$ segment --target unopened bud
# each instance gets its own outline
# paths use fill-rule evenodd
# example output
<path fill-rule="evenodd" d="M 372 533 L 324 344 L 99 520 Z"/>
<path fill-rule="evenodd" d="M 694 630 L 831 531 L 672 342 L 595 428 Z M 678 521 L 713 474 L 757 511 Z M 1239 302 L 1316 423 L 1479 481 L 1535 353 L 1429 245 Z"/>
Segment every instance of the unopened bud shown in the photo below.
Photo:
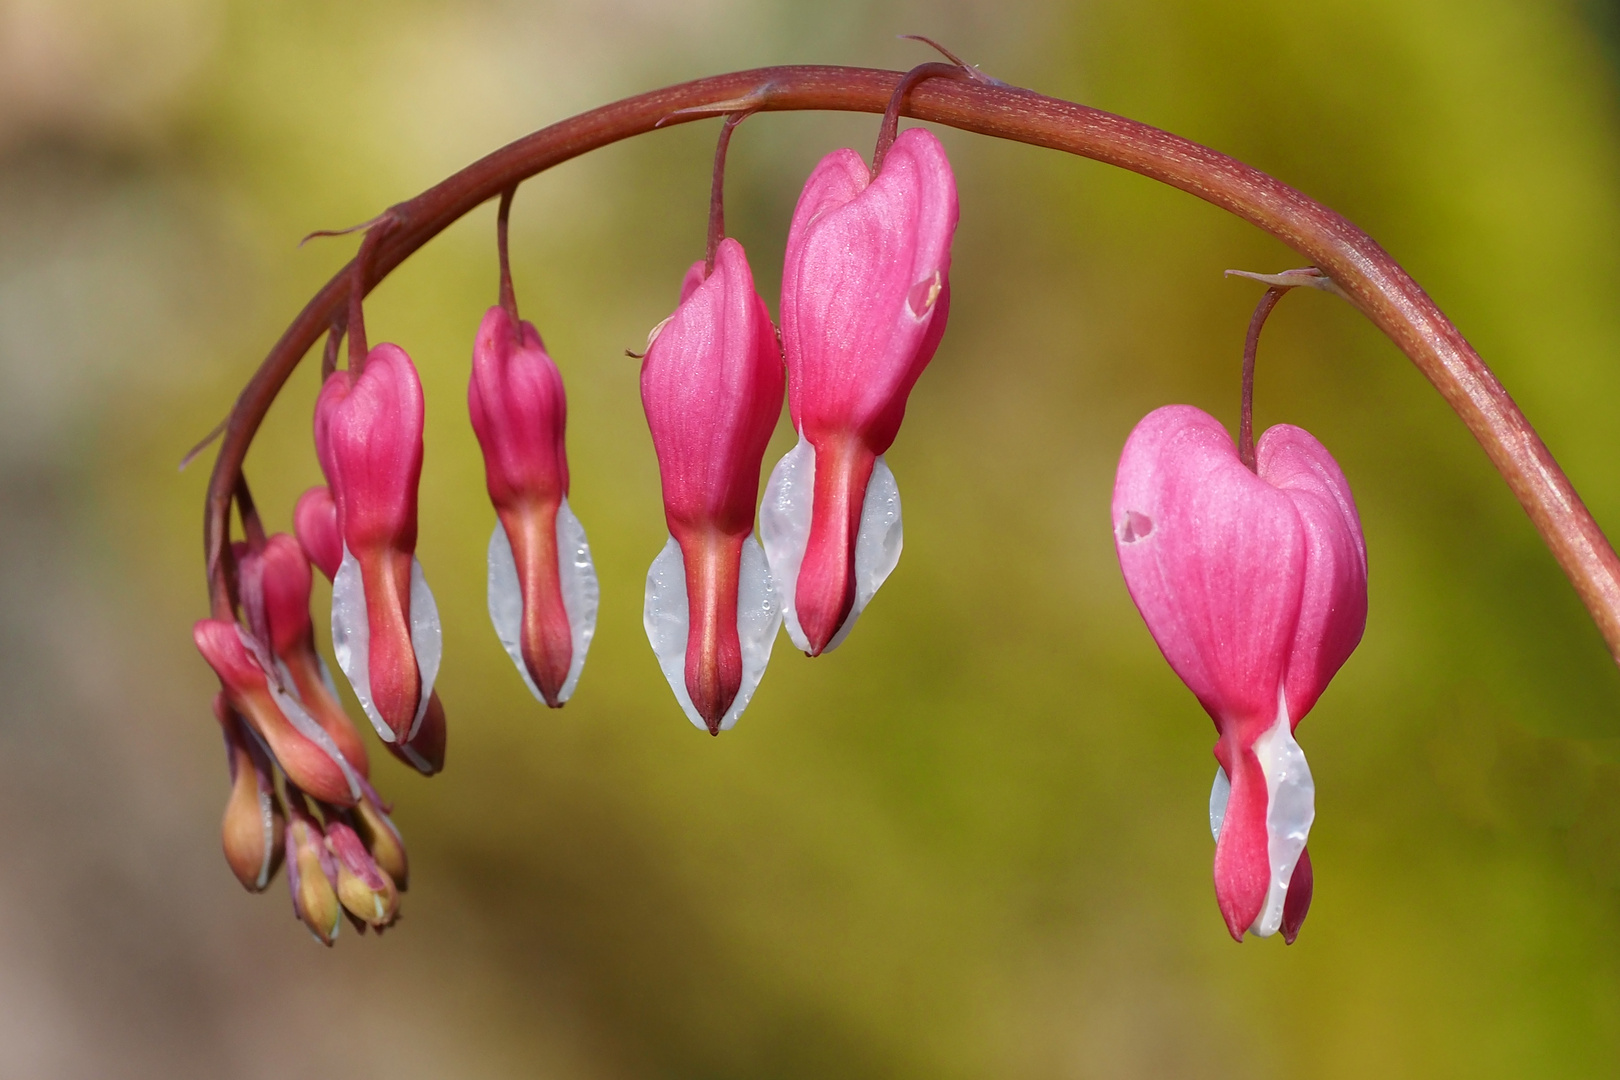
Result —
<path fill-rule="evenodd" d="M 215 697 L 214 710 L 223 730 L 232 785 L 222 824 L 223 847 L 228 864 L 244 887 L 253 892 L 264 891 L 279 867 L 283 853 L 285 818 L 274 789 L 267 756 L 220 694 Z"/>
<path fill-rule="evenodd" d="M 368 797 L 357 804 L 354 813 L 355 828 L 379 868 L 389 875 L 400 893 L 408 890 L 409 874 L 407 853 L 398 829 L 381 807 Z"/>
<path fill-rule="evenodd" d="M 379 867 L 355 830 L 340 812 L 326 822 L 326 842 L 337 869 L 337 895 L 344 908 L 357 919 L 374 928 L 382 928 L 392 923 L 398 913 L 399 899 L 397 888 L 389 875 Z"/>
<path fill-rule="evenodd" d="M 326 845 L 320 825 L 310 813 L 302 794 L 289 788 L 289 820 L 286 832 L 287 861 L 290 887 L 295 914 L 323 944 L 330 946 L 337 936 L 343 909 L 337 894 L 337 865 Z"/>

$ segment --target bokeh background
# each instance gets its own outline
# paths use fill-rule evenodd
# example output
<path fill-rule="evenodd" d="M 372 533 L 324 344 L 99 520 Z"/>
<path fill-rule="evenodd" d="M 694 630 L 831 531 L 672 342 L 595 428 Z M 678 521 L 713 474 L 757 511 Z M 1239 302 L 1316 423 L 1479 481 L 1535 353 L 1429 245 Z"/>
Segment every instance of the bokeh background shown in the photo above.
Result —
<path fill-rule="evenodd" d="M 1212 727 L 1157 654 L 1118 577 L 1106 512 L 1117 452 L 1135 421 L 1160 403 L 1194 402 L 1235 425 L 1241 338 L 1258 289 L 1220 276 L 1228 266 L 1277 271 L 1301 261 L 1274 241 L 1188 196 L 1090 162 L 943 130 L 962 189 L 951 328 L 889 457 L 905 497 L 907 553 L 850 642 L 812 663 L 782 642 L 751 710 L 723 739 L 698 734 L 675 708 L 639 626 L 643 573 L 664 539 L 656 469 L 626 348 L 672 308 L 683 267 L 701 254 L 713 124 L 688 125 L 599 152 L 525 185 L 513 216 L 517 291 L 568 379 L 573 496 L 603 579 L 601 623 L 578 697 L 559 714 L 531 701 L 484 616 L 484 549 L 493 520 L 463 402 L 472 331 L 496 293 L 491 206 L 473 213 L 394 274 L 369 304 L 368 327 L 416 357 L 429 398 L 421 553 L 445 616 L 449 771 L 425 781 L 376 755 L 414 864 L 400 927 L 323 950 L 293 921 L 283 886 L 245 896 L 218 855 L 226 772 L 189 623 L 206 612 L 199 533 L 207 464 L 175 471 L 300 305 L 353 250 L 352 238 L 295 246 L 306 231 L 358 222 L 528 130 L 620 96 L 717 71 L 790 61 L 910 66 L 928 54 L 895 33 L 932 33 L 1003 79 L 1134 116 L 1235 154 L 1345 211 L 1403 261 L 1493 364 L 1604 523 L 1620 525 L 1620 18 L 1597 0 L 921 0 L 501 2 L 497 0 L 0 0 L 0 1077 L 974 1078 L 1598 1076 L 1620 1069 L 1620 681 L 1572 591 L 1469 435 L 1401 354 L 1341 302 L 1313 293 L 1283 303 L 1261 349 L 1257 419 L 1305 424 L 1333 450 L 1356 488 L 1371 555 L 1371 614 L 1364 642 L 1299 733 L 1318 781 L 1315 905 L 1298 943 L 1228 940 L 1212 897 L 1207 817 Z M 872 144 L 873 117 L 767 115 L 749 121 L 734 140 L 727 214 L 774 312 L 787 221 L 802 178 L 826 150 Z M 316 376 L 301 370 L 273 411 L 248 464 L 269 524 L 288 528 L 292 499 L 318 476 L 308 432 Z"/>

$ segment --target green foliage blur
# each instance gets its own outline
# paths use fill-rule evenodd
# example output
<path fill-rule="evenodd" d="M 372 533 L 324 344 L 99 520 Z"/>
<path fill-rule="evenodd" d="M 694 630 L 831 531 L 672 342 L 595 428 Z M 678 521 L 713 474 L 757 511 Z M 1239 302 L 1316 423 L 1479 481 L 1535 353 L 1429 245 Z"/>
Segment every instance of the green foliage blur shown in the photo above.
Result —
<path fill-rule="evenodd" d="M 1221 274 L 1300 265 L 1282 244 L 1184 194 L 1091 162 L 942 129 L 961 187 L 950 328 L 889 456 L 905 501 L 905 557 L 846 645 L 812 663 L 782 639 L 754 703 L 735 730 L 712 740 L 680 716 L 639 624 L 644 573 L 666 534 L 631 349 L 673 308 L 682 271 L 702 250 L 714 122 L 656 133 L 568 164 L 523 186 L 512 217 L 516 288 L 568 382 L 572 495 L 602 576 L 601 620 L 577 697 L 557 714 L 531 700 L 484 614 L 484 550 L 494 521 L 464 403 L 472 332 L 496 294 L 492 204 L 472 214 L 394 273 L 367 307 L 371 339 L 401 343 L 418 362 L 428 399 L 420 555 L 444 616 L 448 770 L 428 781 L 374 755 L 414 864 L 399 928 L 323 951 L 291 920 L 282 884 L 246 897 L 217 854 L 226 783 L 189 622 L 206 614 L 199 530 L 208 459 L 179 475 L 173 464 L 218 419 L 286 322 L 353 250 L 352 238 L 295 244 L 305 232 L 357 223 L 528 130 L 617 97 L 717 71 L 796 61 L 906 67 L 931 55 L 895 33 L 930 33 L 1004 80 L 1155 123 L 1256 165 L 1347 214 L 1411 269 L 1513 392 L 1603 524 L 1620 524 L 1620 95 L 1610 6 L 1573 0 L 1084 0 L 553 2 L 150 0 L 0 0 L 0 607 L 9 716 L 0 719 L 0 912 L 0 1000 L 30 1003 L 0 1025 L 3 1075 L 706 1078 L 1592 1077 L 1620 1069 L 1620 676 L 1568 584 L 1474 441 L 1413 367 L 1347 305 L 1323 293 L 1290 296 L 1260 346 L 1256 424 L 1303 424 L 1333 451 L 1355 488 L 1371 558 L 1371 612 L 1364 642 L 1299 731 L 1318 785 L 1315 903 L 1298 943 L 1228 939 L 1213 898 L 1206 810 L 1214 729 L 1159 656 L 1119 579 L 1107 519 L 1113 468 L 1127 432 L 1158 404 L 1192 402 L 1235 426 L 1242 337 L 1259 288 Z M 733 140 L 726 213 L 774 314 L 787 221 L 804 175 L 827 150 L 872 147 L 875 117 L 766 114 L 744 123 Z M 269 526 L 286 529 L 297 493 L 320 480 L 309 437 L 313 360 L 274 407 L 247 464 Z M 792 444 L 785 416 L 766 465 Z"/>

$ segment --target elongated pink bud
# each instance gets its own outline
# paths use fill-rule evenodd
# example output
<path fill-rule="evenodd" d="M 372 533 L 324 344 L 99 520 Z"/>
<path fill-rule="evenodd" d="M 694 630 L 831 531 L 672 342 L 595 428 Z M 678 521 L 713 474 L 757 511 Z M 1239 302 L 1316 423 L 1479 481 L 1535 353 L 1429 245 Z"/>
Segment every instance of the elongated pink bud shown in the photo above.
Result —
<path fill-rule="evenodd" d="M 1292 732 L 1360 640 L 1367 610 L 1365 545 L 1349 485 L 1331 455 L 1304 430 L 1286 424 L 1269 429 L 1258 443 L 1256 473 L 1243 466 L 1228 432 L 1210 416 L 1189 406 L 1168 406 L 1152 413 L 1133 430 L 1120 460 L 1112 507 L 1116 548 L 1129 591 L 1164 656 L 1214 720 L 1219 735 L 1215 753 L 1220 766 L 1211 800 L 1211 825 L 1216 834 L 1215 883 L 1220 909 L 1234 939 L 1250 930 L 1263 936 L 1282 929 L 1290 942 L 1304 919 L 1314 881 L 1304 846 L 1314 815 L 1314 782 Z"/>
<path fill-rule="evenodd" d="M 568 506 L 569 478 L 565 446 L 566 400 L 561 376 L 533 326 L 526 321 L 515 327 L 505 307 L 491 307 L 481 322 L 474 347 L 468 397 L 470 417 L 484 455 L 487 487 L 505 537 L 496 537 L 490 552 L 490 611 L 503 642 L 510 642 L 533 690 L 551 707 L 560 707 L 571 694 L 594 627 L 596 582 L 582 531 Z M 515 578 L 515 595 L 505 595 L 508 574 Z M 568 596 L 575 596 L 574 612 L 569 610 Z"/>
<path fill-rule="evenodd" d="M 222 822 L 223 847 L 228 864 L 243 886 L 251 892 L 261 892 L 266 888 L 282 861 L 285 823 L 285 816 L 275 790 L 269 761 L 263 750 L 244 727 L 241 718 L 229 707 L 223 693 L 216 695 L 214 710 L 224 736 L 232 788 Z"/>
<path fill-rule="evenodd" d="M 330 581 L 336 576 L 342 560 L 343 544 L 338 522 L 336 506 L 330 490 L 322 485 L 307 490 L 299 499 L 294 511 L 294 530 L 299 544 L 308 560 Z"/>
<path fill-rule="evenodd" d="M 318 798 L 336 805 L 351 806 L 359 798 L 359 786 L 354 772 L 330 738 L 285 689 L 266 676 L 264 662 L 250 653 L 244 632 L 232 621 L 207 619 L 194 624 L 194 642 L 220 679 L 228 705 L 246 719 L 293 782 Z"/>
<path fill-rule="evenodd" d="M 756 290 L 742 245 L 729 238 L 719 244 L 712 274 L 704 280 L 702 263 L 695 264 L 686 276 L 680 305 L 651 342 L 641 370 L 642 398 L 659 463 L 667 526 L 680 554 L 681 628 L 667 641 L 654 630 L 660 618 L 654 596 L 662 555 L 650 575 L 646 623 L 656 652 L 680 643 L 684 652 L 683 687 L 674 685 L 679 699 L 683 688 L 696 717 L 713 734 L 736 720 L 732 710 L 751 675 L 756 682 L 764 660 L 750 661 L 745 653 L 758 654 L 755 643 L 744 642 L 739 624 L 739 596 L 744 587 L 745 546 L 750 544 L 763 454 L 781 409 L 784 377 L 771 319 Z M 667 676 L 673 676 L 666 657 L 660 656 Z M 660 596 L 675 598 L 667 587 Z"/>
<path fill-rule="evenodd" d="M 423 399 L 415 368 L 406 353 L 396 345 L 380 344 L 371 350 L 358 376 L 342 370 L 329 377 L 316 404 L 316 449 L 335 502 L 345 554 L 356 563 L 357 582 L 344 587 L 342 567 L 335 579 L 335 605 L 339 594 L 365 609 L 349 632 L 358 634 L 364 621 L 365 658 L 354 656 L 344 668 L 385 741 L 408 741 L 420 722 L 438 659 L 419 656 L 418 596 L 414 554 L 417 537 L 417 492 L 422 463 Z M 435 651 L 439 643 L 435 610 L 431 630 Z M 340 662 L 348 655 L 339 642 Z"/>
<path fill-rule="evenodd" d="M 874 469 L 880 469 L 888 491 L 894 483 L 879 459 L 895 440 L 912 386 L 931 359 L 945 330 L 949 305 L 950 248 L 959 213 L 954 179 L 942 146 L 926 129 L 912 128 L 898 136 L 875 179 L 860 156 L 848 148 L 827 155 L 813 171 L 798 201 L 787 242 L 781 308 L 790 413 L 807 450 L 810 492 L 803 492 L 782 473 L 789 460 L 778 466 L 767 501 L 788 523 L 808 519 L 808 524 L 765 528 L 766 547 L 794 643 L 814 656 L 836 643 L 898 557 L 898 495 L 870 498 Z M 863 529 L 875 537 L 866 545 L 871 568 L 860 567 Z"/>
<path fill-rule="evenodd" d="M 298 541 L 286 534 L 273 534 L 258 553 L 238 544 L 239 590 L 250 627 L 258 640 L 269 642 L 275 659 L 279 661 L 298 701 L 331 738 L 340 753 L 361 777 L 369 777 L 369 763 L 363 741 L 330 686 L 315 647 L 309 610 L 312 581 L 310 566 Z"/>

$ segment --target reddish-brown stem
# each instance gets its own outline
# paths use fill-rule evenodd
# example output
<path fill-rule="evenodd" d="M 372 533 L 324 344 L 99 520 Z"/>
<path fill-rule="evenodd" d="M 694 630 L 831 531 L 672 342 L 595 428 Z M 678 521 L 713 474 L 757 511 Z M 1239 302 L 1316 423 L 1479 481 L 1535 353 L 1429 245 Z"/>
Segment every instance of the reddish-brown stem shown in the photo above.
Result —
<path fill-rule="evenodd" d="M 910 90 L 899 111 L 916 119 L 1083 156 L 1130 170 L 1195 195 L 1271 233 L 1316 266 L 1415 363 L 1479 441 L 1580 595 L 1616 658 L 1620 658 L 1620 560 L 1540 438 L 1479 356 L 1411 277 L 1376 242 L 1339 214 L 1250 166 L 1176 135 L 1100 110 L 981 80 L 932 79 Z M 717 103 L 745 100 L 765 112 L 816 109 L 883 113 L 905 75 L 893 71 L 817 66 L 758 69 L 710 77 L 631 97 L 549 126 L 484 157 L 387 214 L 392 227 L 378 239 L 369 283 L 374 283 L 454 221 L 510 186 L 583 153 L 656 128 L 700 118 Z M 232 491 L 249 445 L 272 401 L 308 349 L 350 298 L 351 270 L 345 267 L 331 279 L 292 322 L 239 396 L 220 446 L 205 505 L 206 566 L 215 616 L 231 618 L 228 514 Z"/>
<path fill-rule="evenodd" d="M 961 65 L 936 62 L 929 62 L 917 66 L 907 72 L 896 86 L 886 107 L 874 150 L 871 168 L 872 178 L 877 176 L 888 151 L 897 137 L 898 122 L 905 99 L 914 86 L 928 79 L 944 79 L 973 80 L 976 73 Z"/>
<path fill-rule="evenodd" d="M 515 339 L 521 344 L 522 332 L 510 269 L 508 237 L 510 210 L 516 188 L 515 184 L 502 192 L 497 214 L 497 242 L 500 278 L 499 285 L 499 303 L 507 312 Z"/>
<path fill-rule="evenodd" d="M 236 482 L 235 497 L 245 539 L 250 549 L 254 551 L 262 551 L 266 542 L 266 535 L 244 474 L 239 474 Z"/>
<path fill-rule="evenodd" d="M 345 319 L 335 317 L 327 333 L 321 368 L 321 380 L 323 384 L 335 372 L 341 344 L 344 334 Z"/>
<path fill-rule="evenodd" d="M 718 136 L 714 160 L 711 193 L 710 211 L 705 260 L 705 278 L 713 272 L 718 247 L 725 234 L 723 200 L 725 167 L 730 140 L 735 127 L 756 110 L 749 109 L 727 115 Z"/>
<path fill-rule="evenodd" d="M 1257 471 L 1253 430 L 1253 399 L 1255 368 L 1258 342 L 1265 323 L 1280 299 L 1293 286 L 1271 286 L 1261 298 L 1251 319 L 1247 333 L 1243 356 L 1241 398 L 1238 449 L 1240 460 L 1253 472 Z"/>
<path fill-rule="evenodd" d="M 377 247 L 389 230 L 391 223 L 388 214 L 383 214 L 367 229 L 355 258 L 349 267 L 352 278 L 348 299 L 348 366 L 351 373 L 357 375 L 363 370 L 368 348 L 362 301 L 372 285 L 369 279 Z"/>

